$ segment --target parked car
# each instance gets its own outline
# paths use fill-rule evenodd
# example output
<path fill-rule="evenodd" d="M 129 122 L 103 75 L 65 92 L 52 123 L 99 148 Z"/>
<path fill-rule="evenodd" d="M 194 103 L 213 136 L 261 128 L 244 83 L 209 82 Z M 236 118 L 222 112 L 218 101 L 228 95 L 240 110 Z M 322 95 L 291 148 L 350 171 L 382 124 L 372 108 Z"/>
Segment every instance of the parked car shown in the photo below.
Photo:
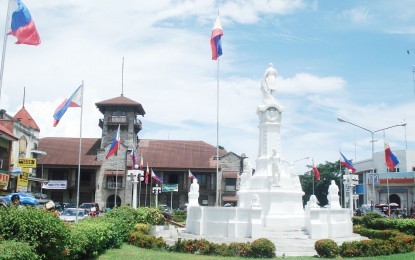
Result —
<path fill-rule="evenodd" d="M 70 208 L 76 208 L 76 203 L 74 202 L 66 202 L 68 203 L 63 203 L 63 209 Z"/>
<path fill-rule="evenodd" d="M 86 210 L 87 210 L 88 213 L 90 213 L 92 206 L 93 208 L 96 203 L 94 202 L 84 202 L 86 203 L 82 203 L 80 206 L 80 208 L 82 208 Z"/>
<path fill-rule="evenodd" d="M 59 217 L 60 219 L 68 222 L 72 222 L 76 221 L 76 216 L 78 219 L 78 221 L 89 217 L 89 213 L 85 210 L 87 209 L 79 208 L 68 208 L 61 212 L 61 213 Z"/>

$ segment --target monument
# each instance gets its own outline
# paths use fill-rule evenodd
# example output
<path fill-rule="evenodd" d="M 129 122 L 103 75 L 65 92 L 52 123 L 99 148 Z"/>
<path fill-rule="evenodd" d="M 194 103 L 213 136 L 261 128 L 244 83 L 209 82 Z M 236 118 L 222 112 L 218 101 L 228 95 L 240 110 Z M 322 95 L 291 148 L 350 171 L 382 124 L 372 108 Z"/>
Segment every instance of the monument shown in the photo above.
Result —
<path fill-rule="evenodd" d="M 238 206 L 244 208 L 251 207 L 251 201 L 256 194 L 261 202 L 262 210 L 261 218 L 263 226 L 268 227 L 274 227 L 282 229 L 301 229 L 304 225 L 304 213 L 302 201 L 303 192 L 299 183 L 299 178 L 295 172 L 293 166 L 283 159 L 282 155 L 280 131 L 282 118 L 283 107 L 277 101 L 274 96 L 277 90 L 277 72 L 272 63 L 270 63 L 261 82 L 261 90 L 263 98 L 257 108 L 257 114 L 259 118 L 259 138 L 258 157 L 256 161 L 256 169 L 255 174 L 251 177 L 249 182 L 243 184 L 238 192 L 239 200 Z"/>

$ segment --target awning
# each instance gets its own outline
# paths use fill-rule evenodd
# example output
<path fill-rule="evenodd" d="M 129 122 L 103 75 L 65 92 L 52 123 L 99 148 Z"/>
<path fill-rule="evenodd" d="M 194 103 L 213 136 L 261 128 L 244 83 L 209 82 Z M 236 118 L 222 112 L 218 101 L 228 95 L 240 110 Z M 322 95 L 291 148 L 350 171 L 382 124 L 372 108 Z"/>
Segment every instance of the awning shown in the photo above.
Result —
<path fill-rule="evenodd" d="M 238 172 L 236 171 L 223 171 L 223 178 L 237 178 L 238 174 Z"/>
<path fill-rule="evenodd" d="M 229 196 L 223 196 L 222 199 L 224 202 L 234 202 L 238 201 L 238 198 L 237 197 Z"/>
<path fill-rule="evenodd" d="M 123 176 L 125 172 L 122 170 L 117 171 L 115 170 L 106 170 L 104 173 L 104 175 L 114 175 Z"/>

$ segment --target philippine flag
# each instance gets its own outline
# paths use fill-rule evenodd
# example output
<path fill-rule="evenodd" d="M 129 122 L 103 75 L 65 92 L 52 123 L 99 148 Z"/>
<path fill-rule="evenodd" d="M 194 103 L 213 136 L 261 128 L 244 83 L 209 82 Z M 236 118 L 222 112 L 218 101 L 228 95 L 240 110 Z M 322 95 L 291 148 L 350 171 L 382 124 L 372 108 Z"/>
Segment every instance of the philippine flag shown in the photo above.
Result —
<path fill-rule="evenodd" d="M 149 170 L 148 164 L 147 162 L 147 167 L 145 175 L 145 184 L 148 185 Z"/>
<path fill-rule="evenodd" d="M 189 169 L 188 174 L 189 178 L 192 180 L 196 178 L 191 172 Z"/>
<path fill-rule="evenodd" d="M 114 136 L 114 138 L 112 142 L 109 150 L 108 153 L 105 158 L 107 159 L 113 155 L 116 154 L 119 148 L 120 144 L 120 126 L 119 124 L 117 131 Z"/>
<path fill-rule="evenodd" d="M 163 178 L 160 177 L 155 174 L 154 171 L 151 171 L 151 177 L 155 180 L 161 183 L 164 181 Z"/>
<path fill-rule="evenodd" d="M 341 157 L 340 160 L 340 164 L 347 168 L 348 169 L 352 171 L 353 174 L 356 170 L 351 162 L 340 152 Z"/>
<path fill-rule="evenodd" d="M 82 86 L 84 85 L 80 85 L 75 91 L 69 98 L 70 99 L 65 99 L 58 107 L 55 111 L 53 116 L 54 120 L 53 126 L 56 127 L 68 108 L 71 107 L 81 107 L 82 105 Z"/>
<path fill-rule="evenodd" d="M 10 2 L 10 10 L 14 10 L 11 16 L 11 31 L 7 34 L 15 36 L 17 40 L 16 44 L 39 45 L 40 43 L 40 38 L 36 28 L 33 20 L 29 11 L 23 3 L 19 0 L 14 0 Z"/>
<path fill-rule="evenodd" d="M 223 36 L 223 32 L 219 17 L 218 15 L 212 30 L 211 38 L 210 42 L 212 51 L 212 60 L 217 60 L 218 57 L 222 55 L 221 37 Z"/>
<path fill-rule="evenodd" d="M 394 171 L 395 166 L 399 163 L 399 161 L 396 156 L 392 153 L 391 149 L 389 146 L 389 145 L 386 140 L 384 140 L 385 156 L 386 163 L 388 168 L 390 171 Z"/>
<path fill-rule="evenodd" d="M 314 161 L 315 160 L 312 160 L 313 166 L 313 168 L 312 169 L 315 175 L 315 178 L 318 182 L 320 179 L 320 174 L 317 167 L 315 166 Z"/>
<path fill-rule="evenodd" d="M 136 161 L 136 154 L 134 149 L 133 149 L 130 155 L 130 157 L 132 160 L 132 164 L 131 168 L 132 170 L 135 169 Z"/>

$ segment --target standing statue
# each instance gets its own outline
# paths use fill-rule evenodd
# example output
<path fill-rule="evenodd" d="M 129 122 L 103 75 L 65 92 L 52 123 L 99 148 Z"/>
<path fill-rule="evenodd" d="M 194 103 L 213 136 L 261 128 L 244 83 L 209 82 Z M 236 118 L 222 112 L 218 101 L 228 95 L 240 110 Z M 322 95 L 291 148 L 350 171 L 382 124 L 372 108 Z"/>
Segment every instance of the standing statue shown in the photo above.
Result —
<path fill-rule="evenodd" d="M 270 161 L 272 165 L 272 185 L 275 187 L 279 186 L 280 182 L 280 177 L 281 173 L 280 164 L 281 161 L 279 156 L 277 156 L 276 151 L 276 149 L 273 149 L 273 153 L 271 157 L 270 156 Z"/>
<path fill-rule="evenodd" d="M 331 183 L 328 190 L 328 194 L 327 197 L 330 208 L 341 208 L 339 200 L 339 194 L 338 196 L 339 190 L 339 189 L 334 180 L 331 180 Z"/>
<path fill-rule="evenodd" d="M 269 63 L 269 67 L 267 68 L 265 72 L 264 77 L 261 83 L 261 90 L 263 94 L 265 100 L 268 99 L 273 99 L 273 96 L 276 91 L 276 84 L 277 72 L 272 63 Z"/>
<path fill-rule="evenodd" d="M 196 178 L 194 178 L 192 184 L 190 186 L 190 193 L 195 194 L 199 194 L 199 186 L 198 182 Z"/>
<path fill-rule="evenodd" d="M 190 186 L 190 190 L 188 194 L 189 200 L 188 206 L 199 206 L 199 201 L 198 203 L 199 195 L 199 186 L 198 182 L 196 178 L 195 179 L 194 177 L 193 182 Z"/>
<path fill-rule="evenodd" d="M 240 189 L 244 189 L 249 186 L 252 175 L 252 167 L 249 162 L 249 161 L 245 159 L 243 162 L 243 171 L 240 180 Z"/>

